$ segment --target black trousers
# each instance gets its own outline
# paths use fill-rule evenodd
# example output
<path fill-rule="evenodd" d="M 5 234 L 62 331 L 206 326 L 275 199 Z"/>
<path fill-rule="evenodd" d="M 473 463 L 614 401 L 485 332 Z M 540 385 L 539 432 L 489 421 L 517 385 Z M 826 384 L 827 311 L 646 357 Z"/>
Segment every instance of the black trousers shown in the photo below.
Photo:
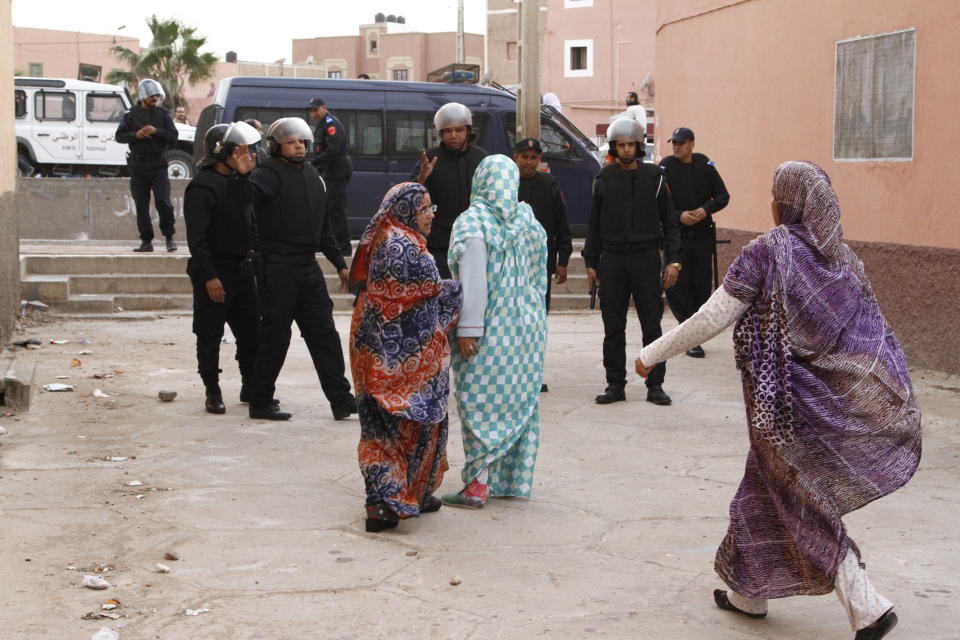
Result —
<path fill-rule="evenodd" d="M 671 310 L 677 321 L 682 323 L 699 310 L 702 305 L 710 298 L 712 286 L 712 259 L 714 247 L 714 239 L 710 235 L 682 238 L 683 266 L 676 285 L 665 292 Z"/>
<path fill-rule="evenodd" d="M 350 384 L 344 376 L 345 363 L 339 336 L 332 317 L 333 303 L 328 294 L 323 273 L 318 264 L 300 265 L 268 263 L 264 265 L 261 292 L 261 314 L 260 347 L 256 360 L 251 405 L 259 407 L 269 406 L 274 396 L 276 380 L 283 366 L 292 335 L 291 326 L 295 320 L 308 348 L 324 394 L 334 408 L 351 402 Z"/>
<path fill-rule="evenodd" d="M 330 178 L 325 181 L 327 188 L 327 208 L 326 212 L 339 249 L 343 255 L 351 255 L 352 251 L 346 208 L 347 185 L 350 179 L 349 175 L 344 178 Z"/>
<path fill-rule="evenodd" d="M 225 292 L 225 300 L 222 304 L 213 302 L 207 293 L 205 280 L 198 273 L 191 258 L 187 268 L 193 287 L 193 331 L 196 336 L 196 346 L 199 375 L 205 384 L 216 384 L 219 380 L 219 352 L 225 324 L 229 325 L 236 340 L 236 357 L 242 378 L 251 379 L 259 343 L 259 318 L 258 299 L 254 268 L 251 261 L 246 261 L 239 266 L 231 267 L 218 266 L 217 271 Z"/>
<path fill-rule="evenodd" d="M 626 341 L 625 334 L 629 302 L 633 298 L 642 331 L 642 340 L 644 347 L 659 338 L 662 334 L 660 325 L 663 311 L 660 252 L 655 246 L 635 253 L 621 254 L 606 252 L 602 254 L 598 272 L 600 283 L 599 292 L 601 313 L 604 325 L 603 360 L 608 385 L 623 387 L 626 383 Z M 652 371 L 646 382 L 647 386 L 662 385 L 665 374 L 665 363 L 659 363 Z"/>
<path fill-rule="evenodd" d="M 171 188 L 167 172 L 169 164 L 165 158 L 161 157 L 154 161 L 144 162 L 130 160 L 128 164 L 130 175 L 130 191 L 135 204 L 139 236 L 142 241 L 149 242 L 154 238 L 153 226 L 150 214 L 150 195 L 152 190 L 155 206 L 159 215 L 159 224 L 162 235 L 170 238 L 175 234 L 174 221 L 174 210 L 170 195 Z"/>
<path fill-rule="evenodd" d="M 451 279 L 452 277 L 447 260 L 448 252 L 447 246 L 441 249 L 427 247 L 429 251 L 434 258 L 440 274 L 440 279 Z"/>

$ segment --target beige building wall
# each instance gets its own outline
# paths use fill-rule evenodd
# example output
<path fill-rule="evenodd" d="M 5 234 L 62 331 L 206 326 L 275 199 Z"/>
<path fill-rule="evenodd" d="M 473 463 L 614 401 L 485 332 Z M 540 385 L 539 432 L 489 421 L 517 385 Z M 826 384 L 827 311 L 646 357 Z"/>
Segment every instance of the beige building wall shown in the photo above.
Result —
<path fill-rule="evenodd" d="M 598 125 L 607 125 L 611 116 L 624 110 L 626 92 L 638 91 L 642 104 L 654 107 L 654 92 L 640 90 L 647 76 L 653 77 L 655 62 L 656 0 L 541 0 L 546 11 L 541 11 L 541 93 L 555 92 L 561 102 L 564 114 L 589 136 L 594 137 Z M 488 0 L 488 37 L 487 60 L 496 80 L 502 84 L 517 83 L 518 61 L 510 57 L 517 38 L 518 3 L 511 0 Z M 584 47 L 587 54 L 587 69 L 579 70 L 572 68 L 571 51 L 572 47 Z"/>
<path fill-rule="evenodd" d="M 960 163 L 954 151 L 960 144 L 955 105 L 960 103 L 960 75 L 955 70 L 960 32 L 960 4 L 953 0 L 887 0 L 881 4 L 868 0 L 712 0 L 659 0 L 656 48 L 658 84 L 657 107 L 660 132 L 687 125 L 697 133 L 697 148 L 715 160 L 731 194 L 731 204 L 717 216 L 721 237 L 731 238 L 733 245 L 721 246 L 721 263 L 725 263 L 756 233 L 770 228 L 771 183 L 774 170 L 782 161 L 800 159 L 817 163 L 830 175 L 841 205 L 844 236 L 861 258 L 886 316 L 903 344 L 911 364 L 960 373 L 960 334 L 944 327 L 956 327 L 960 306 L 960 230 L 956 209 Z M 854 161 L 833 159 L 837 41 L 907 30 L 916 29 L 912 158 L 904 161 Z M 657 137 L 661 153 L 669 153 L 663 134 Z M 867 114 L 876 102 L 867 99 L 862 107 Z M 889 71 L 879 78 L 880 85 L 892 75 Z"/>
<path fill-rule="evenodd" d="M 31 64 L 42 66 L 41 77 L 79 79 L 79 67 L 80 63 L 102 67 L 102 71 L 98 80 L 103 82 L 111 70 L 124 68 L 110 51 L 111 47 L 116 45 L 126 47 L 136 52 L 140 52 L 140 44 L 137 39 L 124 36 L 67 31 L 18 27 L 13 27 L 13 49 L 14 69 L 22 75 L 29 76 L 35 74 L 31 72 Z"/>
<path fill-rule="evenodd" d="M 15 209 L 16 169 L 15 124 L 12 76 L 14 72 L 13 33 L 11 18 L 11 0 L 0 0 L 0 77 L 5 79 L 0 88 L 0 345 L 8 344 L 11 340 L 19 307 L 20 296 L 18 223 Z"/>

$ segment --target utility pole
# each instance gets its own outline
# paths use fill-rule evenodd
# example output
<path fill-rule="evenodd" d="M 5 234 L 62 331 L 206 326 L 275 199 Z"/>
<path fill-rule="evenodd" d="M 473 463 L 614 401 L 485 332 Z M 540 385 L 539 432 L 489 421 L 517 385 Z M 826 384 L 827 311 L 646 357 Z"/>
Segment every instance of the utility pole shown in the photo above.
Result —
<path fill-rule="evenodd" d="M 464 34 L 464 9 L 463 0 L 458 0 L 458 22 L 456 40 L 456 57 L 455 62 L 461 64 L 465 63 Z"/>
<path fill-rule="evenodd" d="M 516 139 L 540 138 L 540 89 L 539 84 L 540 62 L 540 35 L 539 24 L 540 0 L 521 0 L 519 55 L 520 72 L 519 76 L 520 84 L 517 106 L 517 126 Z"/>

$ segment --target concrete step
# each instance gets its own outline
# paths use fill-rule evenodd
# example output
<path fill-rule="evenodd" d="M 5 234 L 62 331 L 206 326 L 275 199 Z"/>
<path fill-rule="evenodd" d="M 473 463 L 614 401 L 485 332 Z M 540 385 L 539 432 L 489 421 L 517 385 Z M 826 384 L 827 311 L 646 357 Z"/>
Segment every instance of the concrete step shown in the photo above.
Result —
<path fill-rule="evenodd" d="M 49 302 L 52 311 L 61 314 L 93 314 L 112 313 L 115 311 L 114 302 L 114 296 L 110 295 L 92 294 L 77 296 L 72 296 L 64 300 L 57 300 Z"/>
<path fill-rule="evenodd" d="M 61 254 L 49 255 L 21 255 L 21 271 L 26 274 L 184 274 L 189 255 L 185 252 L 173 254 L 159 253 L 152 254 L 106 255 Z"/>
<path fill-rule="evenodd" d="M 193 294 L 144 294 L 140 295 L 122 294 L 113 296 L 114 307 L 115 311 L 146 311 L 169 310 L 183 310 L 192 309 Z"/>
<path fill-rule="evenodd" d="M 63 275 L 30 275 L 21 276 L 21 298 L 27 300 L 40 300 L 50 304 L 56 301 L 63 301 L 68 299 L 70 290 L 69 283 L 69 276 Z"/>
<path fill-rule="evenodd" d="M 192 293 L 191 281 L 187 275 L 163 274 L 92 274 L 90 275 L 69 275 L 69 289 L 72 294 L 188 294 Z"/>

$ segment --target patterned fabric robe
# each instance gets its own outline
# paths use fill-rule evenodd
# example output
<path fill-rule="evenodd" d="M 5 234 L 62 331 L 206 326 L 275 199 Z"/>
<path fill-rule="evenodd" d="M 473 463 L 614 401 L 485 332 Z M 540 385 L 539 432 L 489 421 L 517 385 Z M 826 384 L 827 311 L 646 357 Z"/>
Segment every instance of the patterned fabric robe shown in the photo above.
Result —
<path fill-rule="evenodd" d="M 518 202 L 519 172 L 514 162 L 501 154 L 483 159 L 473 178 L 470 207 L 457 218 L 452 229 L 449 262 L 454 277 L 458 277 L 460 260 L 468 238 L 483 238 L 487 253 L 487 301 L 483 336 L 478 338 L 478 353 L 467 360 L 455 349 L 453 359 L 457 405 L 461 423 L 466 461 L 461 475 L 466 486 L 486 468 L 490 495 L 530 497 L 539 438 L 539 399 L 547 335 L 545 310 L 547 243 L 546 234 L 527 204 Z"/>
<path fill-rule="evenodd" d="M 350 338 L 350 357 L 361 425 L 359 463 L 365 482 L 368 504 L 385 503 L 402 518 L 418 516 L 424 499 L 438 488 L 447 469 L 446 446 L 448 428 L 447 407 L 449 384 L 450 348 L 446 333 L 455 325 L 462 299 L 460 282 L 441 280 L 434 260 L 426 248 L 426 239 L 417 228 L 416 214 L 427 191 L 416 183 L 401 183 L 391 189 L 363 235 L 350 273 L 351 287 L 359 292 L 352 319 Z"/>
<path fill-rule="evenodd" d="M 911 478 L 919 463 L 921 448 L 920 419 L 902 349 L 883 317 L 858 258 L 842 240 L 839 206 L 827 175 L 812 163 L 790 162 L 780 166 L 774 177 L 774 196 L 782 224 L 751 242 L 731 266 L 722 284 L 729 293 L 750 306 L 734 328 L 736 359 L 742 377 L 751 445 L 742 482 L 730 506 L 730 528 L 716 556 L 715 570 L 735 592 L 755 599 L 828 593 L 832 590 L 837 569 L 852 544 L 840 517 L 898 489 Z"/>

